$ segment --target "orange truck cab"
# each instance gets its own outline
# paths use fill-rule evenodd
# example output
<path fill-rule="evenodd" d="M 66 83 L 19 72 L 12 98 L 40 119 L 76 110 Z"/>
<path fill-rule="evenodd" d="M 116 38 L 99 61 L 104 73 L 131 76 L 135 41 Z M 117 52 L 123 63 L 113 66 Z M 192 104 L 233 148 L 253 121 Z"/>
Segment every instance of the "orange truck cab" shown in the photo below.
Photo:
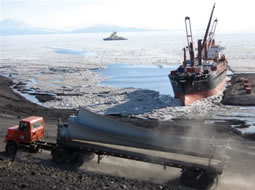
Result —
<path fill-rule="evenodd" d="M 22 146 L 24 146 L 28 147 L 31 152 L 35 152 L 39 150 L 37 150 L 36 142 L 43 138 L 44 132 L 44 121 L 42 117 L 33 116 L 22 119 L 19 123 L 19 125 L 8 128 L 8 133 L 5 139 L 6 145 L 6 152 L 9 154 L 15 154 L 18 148 Z"/>

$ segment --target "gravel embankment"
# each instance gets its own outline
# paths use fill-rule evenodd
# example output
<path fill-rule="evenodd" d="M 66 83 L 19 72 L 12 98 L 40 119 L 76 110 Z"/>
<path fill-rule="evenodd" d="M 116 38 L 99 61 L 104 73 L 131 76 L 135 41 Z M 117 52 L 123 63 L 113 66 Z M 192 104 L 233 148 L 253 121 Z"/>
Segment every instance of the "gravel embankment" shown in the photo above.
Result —
<path fill-rule="evenodd" d="M 189 188 L 177 187 L 171 187 L 167 185 L 157 184 L 136 180 L 104 175 L 100 175 L 95 173 L 91 173 L 79 171 L 74 171 L 66 169 L 63 169 L 52 166 L 46 166 L 42 164 L 39 160 L 33 159 L 29 159 L 25 161 L 21 160 L 15 161 L 13 162 L 9 161 L 4 157 L 0 157 L 0 179 L 1 189 L 35 189 L 39 190 L 44 189 L 61 189 L 65 190 L 76 189 L 118 189 L 160 189 L 183 190 Z"/>

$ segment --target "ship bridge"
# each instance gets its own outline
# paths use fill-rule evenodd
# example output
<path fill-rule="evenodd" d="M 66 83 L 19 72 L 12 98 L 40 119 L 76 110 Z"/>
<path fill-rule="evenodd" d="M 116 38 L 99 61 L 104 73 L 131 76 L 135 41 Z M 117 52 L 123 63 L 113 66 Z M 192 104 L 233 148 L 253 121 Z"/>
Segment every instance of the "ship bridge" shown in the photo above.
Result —
<path fill-rule="evenodd" d="M 224 47 L 217 45 L 213 46 L 211 46 L 208 52 L 208 59 L 220 59 L 224 54 L 223 50 L 225 49 Z"/>

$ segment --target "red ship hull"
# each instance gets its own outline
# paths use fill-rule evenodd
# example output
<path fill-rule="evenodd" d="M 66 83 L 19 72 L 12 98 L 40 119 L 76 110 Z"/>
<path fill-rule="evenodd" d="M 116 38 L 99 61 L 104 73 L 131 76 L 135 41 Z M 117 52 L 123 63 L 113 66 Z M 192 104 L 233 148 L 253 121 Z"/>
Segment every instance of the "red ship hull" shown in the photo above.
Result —
<path fill-rule="evenodd" d="M 212 89 L 204 91 L 197 92 L 192 94 L 184 94 L 177 92 L 175 92 L 175 97 L 181 100 L 182 101 L 182 105 L 185 106 L 191 104 L 193 102 L 201 99 L 204 98 L 218 94 L 224 87 L 226 82 L 226 80 L 223 80 L 222 82 L 218 84 L 218 86 Z"/>

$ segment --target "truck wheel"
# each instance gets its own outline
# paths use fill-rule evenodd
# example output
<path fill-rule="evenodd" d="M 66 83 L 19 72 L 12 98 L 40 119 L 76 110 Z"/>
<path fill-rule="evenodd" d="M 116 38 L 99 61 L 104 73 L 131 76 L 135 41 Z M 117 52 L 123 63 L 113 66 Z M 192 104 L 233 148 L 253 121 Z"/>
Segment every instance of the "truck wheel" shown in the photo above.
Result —
<path fill-rule="evenodd" d="M 59 149 L 55 150 L 52 154 L 52 159 L 54 163 L 59 164 L 64 164 L 62 163 L 66 162 L 67 158 L 67 156 L 66 152 L 62 149 Z"/>
<path fill-rule="evenodd" d="M 83 154 L 79 152 L 73 152 L 71 156 L 71 164 L 76 168 L 78 168 L 83 165 L 84 161 L 85 161 L 85 157 L 84 154 Z"/>
<path fill-rule="evenodd" d="M 200 172 L 196 171 L 190 169 L 188 169 L 184 171 L 183 172 L 180 177 L 180 183 L 185 186 L 189 187 L 194 188 L 197 186 L 197 181 L 199 174 L 199 173 Z"/>
<path fill-rule="evenodd" d="M 15 142 L 11 141 L 9 141 L 8 143 L 7 141 L 6 148 L 5 149 L 7 154 L 10 156 L 14 156 L 16 154 L 17 150 L 17 146 Z"/>

